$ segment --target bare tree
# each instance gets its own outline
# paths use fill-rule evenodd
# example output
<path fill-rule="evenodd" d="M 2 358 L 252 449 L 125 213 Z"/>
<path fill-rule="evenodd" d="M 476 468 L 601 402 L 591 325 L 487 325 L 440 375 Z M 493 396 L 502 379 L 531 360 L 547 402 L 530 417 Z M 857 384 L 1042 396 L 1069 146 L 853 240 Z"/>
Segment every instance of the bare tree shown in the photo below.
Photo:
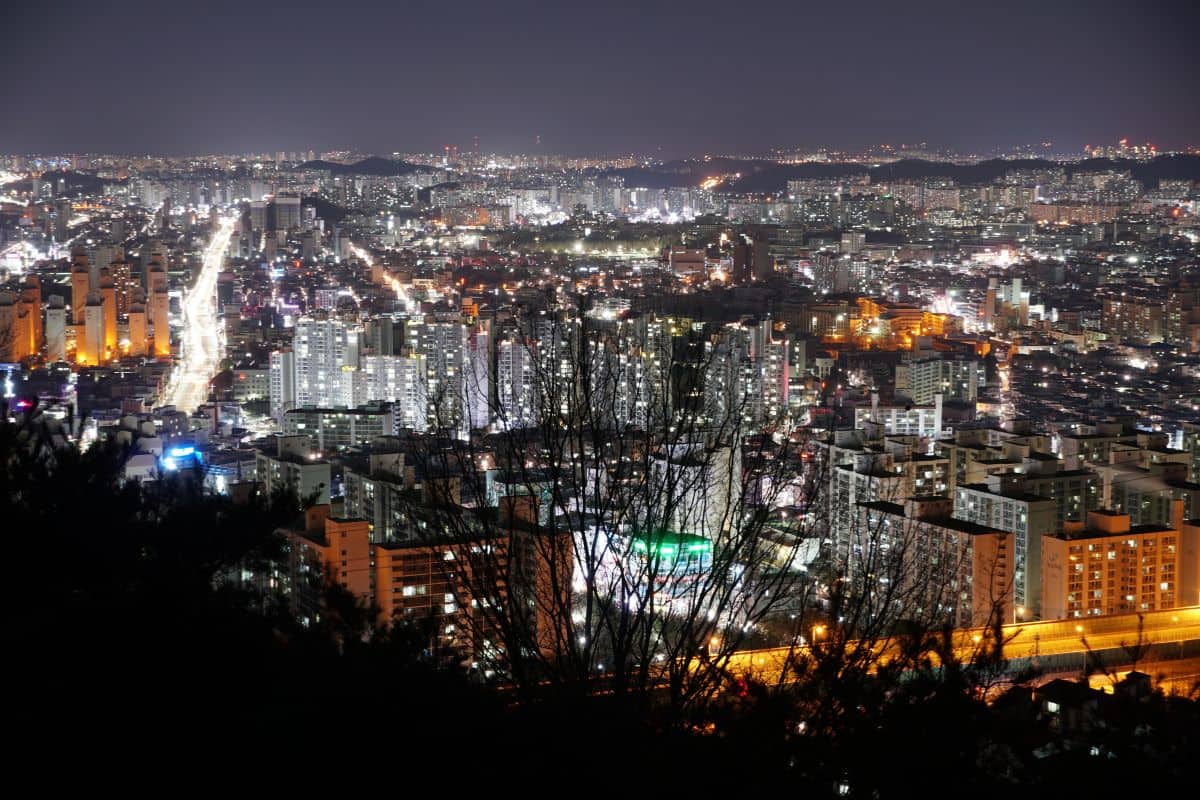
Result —
<path fill-rule="evenodd" d="M 418 461 L 426 482 L 437 487 L 409 510 L 425 541 L 444 544 L 469 542 L 460 570 L 464 594 L 456 604 L 470 607 L 472 659 L 526 692 L 548 687 L 587 693 L 599 685 L 623 698 L 665 693 L 680 709 L 723 688 L 729 655 L 763 632 L 763 623 L 813 585 L 797 558 L 818 514 L 819 463 L 801 460 L 805 436 L 757 410 L 752 367 L 744 341 L 731 341 L 711 329 L 654 318 L 610 319 L 590 312 L 585 302 L 574 314 L 532 311 L 516 320 L 502 347 L 520 367 L 520 387 L 470 387 L 486 399 L 494 433 L 457 437 L 460 421 L 442 415 L 455 404 L 432 400 L 432 428 L 447 434 L 421 437 Z"/>
<path fill-rule="evenodd" d="M 417 540 L 444 548 L 454 565 L 455 609 L 470 662 L 529 697 L 548 690 L 587 694 L 600 690 L 638 702 L 666 699 L 679 713 L 702 705 L 729 687 L 739 651 L 773 645 L 775 673 L 764 680 L 778 685 L 799 681 L 810 668 L 869 674 L 906 630 L 933 631 L 958 621 L 965 555 L 918 524 L 887 528 L 855 503 L 846 510 L 833 490 L 834 465 L 821 439 L 763 401 L 765 335 L 751 326 L 708 326 L 665 318 L 600 314 L 583 299 L 573 313 L 537 308 L 518 314 L 502 340 L 505 386 L 468 386 L 464 394 L 486 399 L 491 430 L 462 435 L 462 420 L 448 411 L 464 405 L 431 396 L 430 434 L 414 439 L 424 491 L 407 508 Z M 903 481 L 884 481 L 889 491 L 872 499 L 895 502 L 905 498 Z M 437 392 L 461 391 L 438 381 Z"/>

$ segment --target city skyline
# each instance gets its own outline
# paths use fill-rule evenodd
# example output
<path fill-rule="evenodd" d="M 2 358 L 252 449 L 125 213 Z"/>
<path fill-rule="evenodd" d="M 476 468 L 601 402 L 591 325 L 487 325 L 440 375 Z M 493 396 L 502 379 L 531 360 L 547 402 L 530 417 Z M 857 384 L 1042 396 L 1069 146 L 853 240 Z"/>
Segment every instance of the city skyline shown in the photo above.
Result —
<path fill-rule="evenodd" d="M 12 16 L 13 58 L 36 65 L 36 79 L 8 81 L 0 92 L 0 103 L 21 110 L 0 127 L 0 152 L 193 153 L 352 149 L 375 153 L 440 151 L 445 144 L 468 150 L 576 155 L 634 153 L 671 158 L 717 153 L 758 153 L 795 144 L 857 149 L 882 142 L 929 142 L 966 153 L 985 153 L 1017 143 L 1051 141 L 1068 151 L 1124 137 L 1168 149 L 1194 146 L 1200 113 L 1186 39 L 1200 15 L 1186 3 L 1164 2 L 1136 10 L 1112 2 L 965 10 L 947 3 L 839 8 L 759 2 L 733 10 L 716 3 L 594 10 L 466 3 L 452 15 L 432 3 L 384 10 L 350 1 L 330 16 L 304 4 L 240 7 L 216 2 L 200 17 L 136 1 L 105 9 L 60 1 L 51 14 L 18 8 Z"/>
<path fill-rule="evenodd" d="M 1108 795 L 1124 780 L 1157 794 L 1191 780 L 1200 748 L 1200 116 L 1192 45 L 1200 11 L 1181 2 L 949 3 L 480 3 L 164 3 L 51 1 L 6 9 L 7 78 L 0 88 L 0 518 L 9 537 L 18 741 L 40 757 L 64 755 L 89 780 L 235 775 L 230 754 L 280 781 L 346 773 L 432 789 L 601 787 L 707 796 L 777 785 L 802 795 L 887 799 L 956 792 Z"/>

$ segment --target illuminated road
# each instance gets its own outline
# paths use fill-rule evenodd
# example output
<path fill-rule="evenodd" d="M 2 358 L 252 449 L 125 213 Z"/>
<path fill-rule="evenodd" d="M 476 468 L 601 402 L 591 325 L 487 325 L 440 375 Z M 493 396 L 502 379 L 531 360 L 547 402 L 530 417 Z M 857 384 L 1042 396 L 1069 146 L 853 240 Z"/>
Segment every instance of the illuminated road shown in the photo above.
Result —
<path fill-rule="evenodd" d="M 405 287 L 399 283 L 396 279 L 392 278 L 385 273 L 384 282 L 387 283 L 404 305 L 406 311 L 411 312 L 413 309 L 413 303 Z M 364 249 L 360 247 L 351 245 L 352 252 L 370 268 L 374 263 L 368 252 Z"/>
<path fill-rule="evenodd" d="M 1138 614 L 1126 614 L 1077 620 L 1051 621 L 1005 625 L 1003 654 L 1006 659 L 1030 659 L 1114 650 L 1138 644 Z M 1148 646 L 1200 641 L 1200 606 L 1144 613 L 1141 643 Z M 736 652 L 731 655 L 727 667 L 733 674 L 753 674 L 764 680 L 776 680 L 787 673 L 789 663 L 802 656 L 807 648 L 774 648 Z M 956 653 L 959 660 L 970 661 L 980 649 L 988 632 L 981 629 L 966 629 L 956 633 Z M 887 657 L 887 645 L 876 645 L 883 658 Z M 856 644 L 852 642 L 845 646 L 851 652 Z"/>
<path fill-rule="evenodd" d="M 183 302 L 183 327 L 180 343 L 180 359 L 167 391 L 165 403 L 190 413 L 207 400 L 209 383 L 216 371 L 222 356 L 218 322 L 215 305 L 215 289 L 218 275 L 221 270 L 236 218 L 229 217 L 222 220 L 205 253 L 202 268 L 195 284 Z"/>
<path fill-rule="evenodd" d="M 1011 421 L 1016 415 L 1016 410 L 1013 398 L 1011 383 L 1011 355 L 1010 358 L 999 364 L 997 370 L 1000 383 L 1001 417 L 1002 422 Z"/>

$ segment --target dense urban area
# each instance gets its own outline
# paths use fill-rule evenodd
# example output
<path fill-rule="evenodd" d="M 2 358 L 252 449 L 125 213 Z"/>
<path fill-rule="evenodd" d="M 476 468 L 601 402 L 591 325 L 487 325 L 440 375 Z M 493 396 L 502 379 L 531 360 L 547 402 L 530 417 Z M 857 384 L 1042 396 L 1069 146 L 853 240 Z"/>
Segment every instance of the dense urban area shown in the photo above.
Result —
<path fill-rule="evenodd" d="M 102 737 L 102 718 L 138 714 L 145 748 L 180 719 L 199 719 L 240 747 L 293 735 L 318 752 L 339 729 L 361 739 L 412 723 L 430 736 L 409 751 L 449 769 L 537 748 L 558 765 L 523 763 L 524 780 L 570 765 L 569 750 L 606 751 L 607 767 L 656 759 L 683 787 L 790 778 L 825 795 L 894 797 L 913 766 L 968 786 L 1096 787 L 1120 774 L 1184 780 L 1200 745 L 1200 153 L 1120 141 L 1065 153 L 1047 143 L 984 158 L 915 145 L 850 150 L 791 149 L 679 159 L 493 154 L 449 146 L 436 153 L 288 152 L 182 157 L 81 154 L 0 156 L 0 441 L 9 533 L 17 543 L 19 585 L 33 609 L 18 630 L 43 652 L 57 710 L 89 718 L 67 726 Z M 96 678 L 85 700 L 72 696 L 76 668 Z M 699 776 L 717 763 L 738 764 L 735 776 Z"/>

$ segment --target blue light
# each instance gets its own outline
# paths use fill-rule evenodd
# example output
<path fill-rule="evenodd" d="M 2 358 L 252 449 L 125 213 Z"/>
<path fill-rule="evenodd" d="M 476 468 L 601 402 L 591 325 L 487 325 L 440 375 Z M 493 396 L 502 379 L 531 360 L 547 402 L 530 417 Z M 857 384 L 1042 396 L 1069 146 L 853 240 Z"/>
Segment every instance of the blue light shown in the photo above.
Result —
<path fill-rule="evenodd" d="M 172 458 L 182 458 L 194 455 L 195 453 L 195 446 L 178 446 L 170 449 L 168 454 Z"/>

